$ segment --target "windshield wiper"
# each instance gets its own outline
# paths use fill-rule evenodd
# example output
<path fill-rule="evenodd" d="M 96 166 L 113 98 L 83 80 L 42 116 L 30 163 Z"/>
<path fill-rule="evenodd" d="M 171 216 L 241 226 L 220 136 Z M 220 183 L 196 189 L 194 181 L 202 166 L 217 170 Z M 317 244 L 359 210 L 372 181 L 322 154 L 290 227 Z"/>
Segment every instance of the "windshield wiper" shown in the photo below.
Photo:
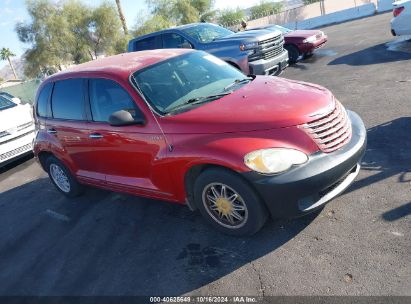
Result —
<path fill-rule="evenodd" d="M 168 113 L 172 112 L 188 105 L 193 105 L 202 103 L 214 100 L 230 94 L 233 93 L 230 91 L 228 92 L 226 92 L 218 94 L 206 96 L 202 96 L 189 99 L 178 105 L 172 108 L 168 111 Z"/>
<path fill-rule="evenodd" d="M 250 82 L 251 81 L 255 79 L 253 77 L 249 77 L 247 78 L 241 79 L 237 79 L 232 83 L 228 85 L 224 88 L 224 91 L 226 91 L 232 87 L 239 84 L 246 83 Z"/>

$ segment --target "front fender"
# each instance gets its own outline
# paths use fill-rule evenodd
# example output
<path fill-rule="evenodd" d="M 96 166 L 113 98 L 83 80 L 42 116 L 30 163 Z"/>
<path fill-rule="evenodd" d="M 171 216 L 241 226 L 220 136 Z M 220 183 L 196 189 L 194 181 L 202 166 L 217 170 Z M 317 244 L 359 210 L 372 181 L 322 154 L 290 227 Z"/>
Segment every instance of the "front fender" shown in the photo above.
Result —
<path fill-rule="evenodd" d="M 176 194 L 179 201 L 184 201 L 187 196 L 185 186 L 185 178 L 188 172 L 195 166 L 212 165 L 220 166 L 239 173 L 249 172 L 250 170 L 244 163 L 244 156 L 248 153 L 259 149 L 280 147 L 285 148 L 297 149 L 308 154 L 318 151 L 318 148 L 312 140 L 304 133 L 294 127 L 272 130 L 267 130 L 236 133 L 212 134 L 176 134 L 171 137 L 173 142 L 174 150 L 168 155 L 174 159 L 171 169 L 172 178 L 175 184 Z"/>

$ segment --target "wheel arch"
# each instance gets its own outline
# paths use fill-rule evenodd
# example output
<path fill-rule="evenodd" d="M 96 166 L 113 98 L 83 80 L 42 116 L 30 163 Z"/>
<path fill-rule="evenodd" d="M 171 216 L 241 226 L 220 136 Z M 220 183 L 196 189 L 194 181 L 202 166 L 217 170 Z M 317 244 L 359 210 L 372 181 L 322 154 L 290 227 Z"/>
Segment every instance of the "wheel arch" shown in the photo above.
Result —
<path fill-rule="evenodd" d="M 244 181 L 254 190 L 256 194 L 264 205 L 266 207 L 266 203 L 260 195 L 256 190 L 254 186 L 237 171 L 230 167 L 223 164 L 211 163 L 197 163 L 199 164 L 194 164 L 188 168 L 185 172 L 184 177 L 184 190 L 186 198 L 186 203 L 191 210 L 196 210 L 197 208 L 194 201 L 194 185 L 197 178 L 205 171 L 209 169 L 220 169 L 228 171 L 235 174 Z"/>

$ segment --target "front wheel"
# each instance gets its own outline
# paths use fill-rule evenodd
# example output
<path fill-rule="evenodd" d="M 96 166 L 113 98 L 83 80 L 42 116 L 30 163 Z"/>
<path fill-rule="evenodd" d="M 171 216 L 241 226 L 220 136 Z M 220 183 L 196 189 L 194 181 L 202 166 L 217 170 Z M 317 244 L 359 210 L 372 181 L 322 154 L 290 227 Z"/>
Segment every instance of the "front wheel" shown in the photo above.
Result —
<path fill-rule="evenodd" d="M 243 235 L 251 235 L 259 231 L 266 221 L 267 217 L 267 212 L 265 207 L 258 196 L 248 183 L 235 173 L 227 170 L 217 168 L 207 170 L 202 173 L 195 182 L 194 193 L 195 202 L 203 217 L 213 226 L 222 232 L 227 234 L 240 236 Z"/>
<path fill-rule="evenodd" d="M 298 48 L 294 45 L 285 45 L 284 47 L 288 52 L 289 58 L 289 62 L 293 64 L 294 63 L 296 63 L 300 55 Z"/>

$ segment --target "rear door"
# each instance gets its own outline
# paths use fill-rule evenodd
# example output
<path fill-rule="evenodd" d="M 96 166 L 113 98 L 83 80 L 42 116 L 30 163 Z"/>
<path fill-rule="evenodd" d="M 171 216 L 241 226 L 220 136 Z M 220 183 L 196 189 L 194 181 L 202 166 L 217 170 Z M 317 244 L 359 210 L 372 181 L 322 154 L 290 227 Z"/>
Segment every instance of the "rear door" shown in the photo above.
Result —
<path fill-rule="evenodd" d="M 153 36 L 145 38 L 140 40 L 134 41 L 133 50 L 134 51 L 139 51 L 156 49 L 160 49 L 162 48 L 162 44 L 160 35 L 156 35 L 158 36 Z"/>
<path fill-rule="evenodd" d="M 105 184 L 105 177 L 102 171 L 102 167 L 100 163 L 96 161 L 96 152 L 90 141 L 86 110 L 86 79 L 80 78 L 72 79 L 60 80 L 55 82 L 51 98 L 51 110 L 52 116 L 47 123 L 47 133 L 51 136 L 55 151 L 60 159 L 64 161 L 69 165 L 76 175 L 92 183 Z"/>

